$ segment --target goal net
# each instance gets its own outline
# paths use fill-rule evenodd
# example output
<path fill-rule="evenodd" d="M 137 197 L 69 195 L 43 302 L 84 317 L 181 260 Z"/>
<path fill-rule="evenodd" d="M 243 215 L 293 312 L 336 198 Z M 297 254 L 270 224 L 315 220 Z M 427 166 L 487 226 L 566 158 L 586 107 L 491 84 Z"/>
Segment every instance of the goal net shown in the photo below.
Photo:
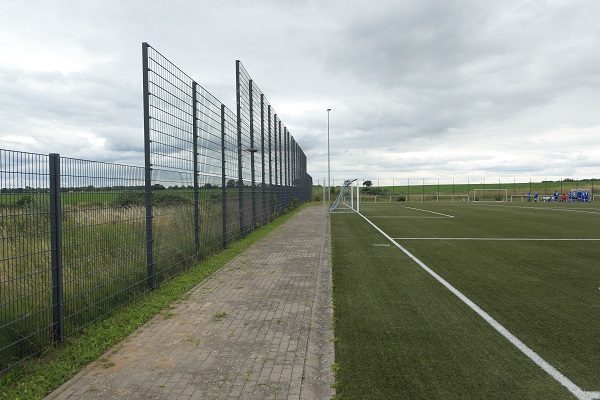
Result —
<path fill-rule="evenodd" d="M 490 202 L 507 202 L 508 196 L 508 189 L 502 189 L 499 188 L 495 189 L 473 189 L 473 201 Z"/>
<path fill-rule="evenodd" d="M 353 180 L 345 180 L 335 201 L 330 208 L 330 213 L 335 213 L 354 212 L 353 207 L 344 202 L 345 193 L 350 192 L 350 197 L 352 200 L 351 184 L 358 179 Z"/>

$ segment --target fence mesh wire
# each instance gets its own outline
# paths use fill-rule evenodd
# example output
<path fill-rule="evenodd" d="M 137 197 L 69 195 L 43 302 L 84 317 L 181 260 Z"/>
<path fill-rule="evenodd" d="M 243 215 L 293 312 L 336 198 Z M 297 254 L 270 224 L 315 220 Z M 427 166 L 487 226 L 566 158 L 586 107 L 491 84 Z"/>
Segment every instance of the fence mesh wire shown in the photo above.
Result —
<path fill-rule="evenodd" d="M 39 352 L 52 343 L 52 288 L 50 250 L 50 233 L 48 197 L 48 156 L 4 150 L 0 150 L 0 311 L 0 370 L 3 370 L 16 361 L 26 359 Z"/>

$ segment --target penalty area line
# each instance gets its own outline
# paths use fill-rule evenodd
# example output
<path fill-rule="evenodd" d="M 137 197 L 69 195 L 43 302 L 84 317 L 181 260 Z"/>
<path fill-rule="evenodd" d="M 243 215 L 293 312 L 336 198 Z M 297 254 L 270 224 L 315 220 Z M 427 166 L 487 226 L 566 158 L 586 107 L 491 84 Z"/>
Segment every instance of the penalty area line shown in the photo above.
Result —
<path fill-rule="evenodd" d="M 428 210 L 420 209 L 412 207 L 407 206 L 403 206 L 403 208 L 419 211 L 430 213 L 446 217 L 450 218 L 454 218 L 454 216 L 441 213 Z"/>
<path fill-rule="evenodd" d="M 376 218 L 395 219 L 444 219 L 449 218 L 446 216 L 371 216 L 371 218 Z"/>
<path fill-rule="evenodd" d="M 537 365 L 562 385 L 580 400 L 594 400 L 600 398 L 600 392 L 592 392 L 584 391 L 573 382 L 545 360 L 481 308 L 421 261 L 406 249 L 398 243 L 362 214 L 357 213 L 363 218 L 372 226 L 398 248 L 456 296 L 481 317 L 491 326 Z"/>

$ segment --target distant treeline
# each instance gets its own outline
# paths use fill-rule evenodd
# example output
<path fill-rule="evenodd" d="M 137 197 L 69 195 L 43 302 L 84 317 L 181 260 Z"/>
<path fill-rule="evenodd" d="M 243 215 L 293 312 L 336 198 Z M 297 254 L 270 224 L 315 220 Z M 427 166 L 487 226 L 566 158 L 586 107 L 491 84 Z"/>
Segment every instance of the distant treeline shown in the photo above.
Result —
<path fill-rule="evenodd" d="M 80 187 L 61 187 L 61 192 L 67 193 L 72 192 L 102 192 L 125 191 L 145 191 L 145 185 L 130 186 L 123 186 L 119 185 L 113 186 L 106 186 L 98 187 L 91 185 Z M 26 185 L 24 188 L 4 188 L 0 189 L 0 194 L 22 194 L 45 193 L 50 193 L 50 188 L 34 188 Z M 179 186 L 177 185 L 166 187 L 160 184 L 155 184 L 151 186 L 153 191 L 162 190 L 193 190 L 195 186 L 191 185 L 186 186 L 184 185 Z M 222 186 L 209 183 L 207 183 L 199 187 L 202 189 L 217 189 Z M 230 179 L 225 186 L 229 188 L 239 187 L 238 180 Z M 261 184 L 257 184 L 257 187 L 269 186 Z M 242 183 L 241 187 L 248 187 L 250 186 Z M 294 183 L 301 183 L 298 181 Z"/>

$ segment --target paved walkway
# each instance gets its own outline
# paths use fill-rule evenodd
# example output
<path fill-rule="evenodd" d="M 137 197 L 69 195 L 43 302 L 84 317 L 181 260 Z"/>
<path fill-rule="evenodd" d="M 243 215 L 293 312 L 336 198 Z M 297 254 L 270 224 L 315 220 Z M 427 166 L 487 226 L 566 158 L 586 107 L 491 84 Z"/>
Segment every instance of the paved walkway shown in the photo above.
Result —
<path fill-rule="evenodd" d="M 47 397 L 52 399 L 329 399 L 333 395 L 331 365 L 334 361 L 332 337 L 331 276 L 329 260 L 329 222 L 322 207 L 307 207 L 268 236 L 248 249 L 195 288 L 180 302 L 171 306 L 172 317 L 157 316 L 122 343 L 118 345 Z"/>

